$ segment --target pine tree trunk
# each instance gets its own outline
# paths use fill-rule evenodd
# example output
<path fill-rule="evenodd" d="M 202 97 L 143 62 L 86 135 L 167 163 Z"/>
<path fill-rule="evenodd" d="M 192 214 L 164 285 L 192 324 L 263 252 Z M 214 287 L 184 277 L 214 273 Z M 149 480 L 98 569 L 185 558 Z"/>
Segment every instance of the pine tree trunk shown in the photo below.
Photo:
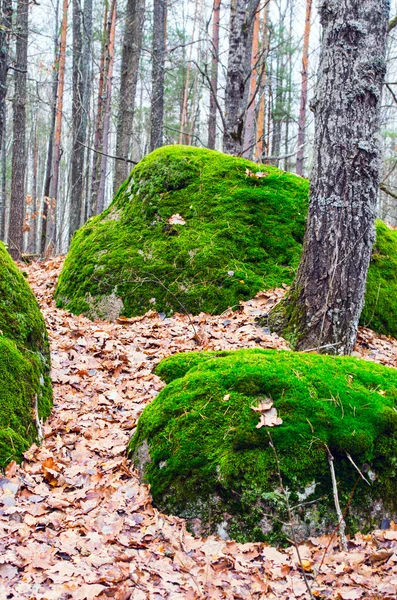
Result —
<path fill-rule="evenodd" d="M 220 17 L 220 12 L 221 0 L 214 0 L 213 7 L 213 19 L 212 30 L 211 51 L 212 55 L 211 68 L 211 80 L 210 101 L 208 130 L 208 148 L 215 149 L 216 137 L 216 128 L 217 106 L 216 98 L 218 91 L 218 75 L 219 53 L 219 39 Z"/>
<path fill-rule="evenodd" d="M 332 354 L 350 354 L 354 347 L 359 318 L 363 306 L 366 278 L 375 237 L 374 226 L 379 179 L 380 153 L 377 138 L 379 130 L 382 86 L 386 70 L 385 58 L 389 11 L 389 0 L 323 0 L 319 8 L 323 32 L 323 38 L 317 87 L 312 107 L 315 117 L 315 149 L 308 220 L 303 252 L 297 276 L 287 297 L 270 313 L 270 325 L 291 339 L 298 350 L 313 348 Z"/>
<path fill-rule="evenodd" d="M 145 0 L 128 0 L 126 12 L 125 28 L 122 55 L 119 110 L 117 125 L 116 156 L 126 158 L 130 156 L 134 112 L 142 41 L 142 36 L 145 13 Z M 114 194 L 129 174 L 130 168 L 128 161 L 116 160 L 114 187 Z"/>
<path fill-rule="evenodd" d="M 153 33 L 152 56 L 152 84 L 151 117 L 150 152 L 163 145 L 163 130 L 164 108 L 164 79 L 165 57 L 166 23 L 166 0 L 154 0 L 153 9 Z"/>
<path fill-rule="evenodd" d="M 307 94 L 308 84 L 308 72 L 309 50 L 309 45 L 311 21 L 312 0 L 307 0 L 306 5 L 306 12 L 304 36 L 303 54 L 302 61 L 302 73 L 300 105 L 298 128 L 298 148 L 296 168 L 296 173 L 301 176 L 303 175 L 304 150 L 306 127 Z"/>
<path fill-rule="evenodd" d="M 26 115 L 27 93 L 27 61 L 28 39 L 28 0 L 18 0 L 15 29 L 16 33 L 16 68 L 14 82 L 13 119 L 12 171 L 10 212 L 8 238 L 9 252 L 14 259 L 20 259 L 23 246 L 23 229 L 25 209 L 25 177 L 27 157 L 26 148 Z"/>
<path fill-rule="evenodd" d="M 243 134 L 248 102 L 249 84 L 251 69 L 251 60 L 253 29 L 256 12 L 258 8 L 259 0 L 232 0 L 230 20 L 229 49 L 225 96 L 225 128 L 223 140 L 223 148 L 225 153 L 236 155 L 241 155 L 243 148 Z"/>

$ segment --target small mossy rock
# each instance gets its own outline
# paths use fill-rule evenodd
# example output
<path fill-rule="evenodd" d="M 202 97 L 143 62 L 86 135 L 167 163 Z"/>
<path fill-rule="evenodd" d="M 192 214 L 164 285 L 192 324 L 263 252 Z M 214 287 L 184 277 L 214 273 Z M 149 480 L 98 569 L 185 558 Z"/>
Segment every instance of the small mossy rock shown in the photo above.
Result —
<path fill-rule="evenodd" d="M 88 221 L 75 235 L 56 290 L 57 304 L 75 313 L 112 320 L 121 314 L 128 317 L 143 314 L 150 309 L 168 313 L 186 311 L 196 314 L 202 311 L 218 314 L 226 309 L 254 296 L 258 291 L 291 283 L 298 264 L 302 246 L 308 201 L 308 181 L 267 165 L 258 165 L 243 159 L 204 149 L 177 145 L 160 148 L 147 156 L 134 168 L 129 178 L 121 187 L 109 208 L 102 214 Z M 380 333 L 397 336 L 397 231 L 392 231 L 379 221 L 377 228 L 377 241 L 369 272 L 365 305 L 361 321 Z M 175 215 L 180 215 L 183 219 L 171 219 Z"/>
<path fill-rule="evenodd" d="M 56 290 L 57 303 L 75 313 L 84 313 L 89 316 L 111 318 L 121 313 L 126 316 L 140 315 L 151 309 L 167 313 L 186 310 L 194 314 L 204 311 L 217 314 L 264 289 L 290 282 L 298 265 L 304 231 L 308 197 L 308 181 L 270 166 L 257 165 L 247 160 L 204 149 L 176 145 L 159 149 L 144 158 L 133 170 L 128 180 L 122 185 L 110 207 L 101 215 L 90 220 L 75 235 Z M 252 176 L 258 172 L 266 175 L 260 177 Z"/>
<path fill-rule="evenodd" d="M 294 507 L 296 533 L 300 538 L 332 531 L 337 523 L 326 447 L 333 454 L 341 507 L 349 505 L 347 521 L 350 532 L 367 530 L 381 522 L 383 518 L 397 518 L 397 370 L 353 358 L 256 349 L 225 352 L 180 354 L 162 361 L 156 371 L 168 384 L 142 414 L 129 446 L 129 454 L 145 481 L 150 484 L 155 505 L 165 512 L 186 518 L 192 530 L 201 535 L 215 532 L 242 541 L 263 541 L 282 543 L 291 535 L 284 496 L 281 492 L 278 469 L 274 451 L 269 444 L 268 430 L 278 456 L 283 484 L 288 491 L 290 504 Z M 283 423 L 269 429 L 257 428 L 260 413 L 252 410 L 270 397 Z M 349 455 L 367 478 L 367 484 L 347 456 Z"/>
<path fill-rule="evenodd" d="M 36 425 L 36 412 L 39 419 L 44 420 L 50 412 L 52 403 L 52 390 L 49 376 L 50 364 L 49 348 L 45 324 L 36 300 L 27 282 L 14 263 L 2 243 L 0 243 L 0 451 L 0 470 L 12 460 L 20 461 L 23 453 L 38 437 Z"/>

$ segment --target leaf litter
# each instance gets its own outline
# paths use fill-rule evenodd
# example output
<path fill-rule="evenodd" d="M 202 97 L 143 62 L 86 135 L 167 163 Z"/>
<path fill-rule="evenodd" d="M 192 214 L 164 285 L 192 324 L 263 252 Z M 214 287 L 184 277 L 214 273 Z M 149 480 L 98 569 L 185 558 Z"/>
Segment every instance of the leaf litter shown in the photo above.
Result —
<path fill-rule="evenodd" d="M 117 600 L 204 599 L 304 599 L 309 597 L 301 570 L 303 566 L 315 599 L 352 600 L 364 598 L 396 599 L 397 595 L 397 526 L 391 522 L 388 529 L 375 531 L 368 535 L 357 534 L 349 543 L 349 553 L 341 552 L 336 537 L 310 538 L 300 545 L 301 562 L 294 547 L 280 550 L 261 543 L 240 544 L 213 537 L 201 540 L 188 533 L 183 519 L 162 514 L 153 506 L 148 485 L 140 484 L 138 476 L 125 457 L 126 446 L 142 410 L 165 386 L 153 372 L 153 367 L 163 358 L 175 352 L 198 350 L 219 350 L 252 347 L 288 349 L 287 343 L 258 324 L 258 318 L 283 296 L 285 289 L 262 292 L 235 311 L 229 310 L 219 316 L 203 314 L 193 317 L 180 314 L 165 318 L 153 311 L 131 319 L 120 317 L 113 323 L 90 321 L 54 307 L 52 294 L 62 263 L 61 257 L 23 267 L 38 298 L 46 320 L 52 349 L 52 376 L 54 387 L 54 406 L 52 414 L 43 427 L 44 439 L 41 447 L 33 446 L 26 452 L 22 467 L 12 462 L 0 478 L 0 599 L 81 600 L 113 598 Z M 361 328 L 355 353 L 362 357 L 396 367 L 397 342 Z M 277 418 L 271 399 L 265 398 L 255 409 L 265 425 Z"/>

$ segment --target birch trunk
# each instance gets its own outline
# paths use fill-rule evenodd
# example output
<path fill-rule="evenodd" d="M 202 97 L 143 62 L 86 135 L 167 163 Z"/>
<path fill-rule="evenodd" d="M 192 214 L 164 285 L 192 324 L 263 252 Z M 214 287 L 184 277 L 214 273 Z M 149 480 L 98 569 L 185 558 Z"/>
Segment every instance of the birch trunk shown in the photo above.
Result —
<path fill-rule="evenodd" d="M 14 80 L 13 117 L 12 173 L 11 186 L 11 195 L 8 240 L 10 254 L 15 259 L 20 259 L 23 245 L 23 228 L 25 212 L 25 178 L 27 157 L 26 146 L 26 115 L 27 93 L 27 62 L 28 40 L 28 0 L 18 0 L 15 29 L 16 33 L 16 68 Z"/>
<path fill-rule="evenodd" d="M 139 70 L 139 65 L 142 42 L 142 36 L 145 13 L 145 0 L 128 0 L 126 13 L 124 37 L 122 55 L 119 109 L 117 126 L 116 155 L 127 159 L 130 155 L 136 92 Z M 131 167 L 127 161 L 117 160 L 115 169 L 114 194 L 128 176 Z"/>
<path fill-rule="evenodd" d="M 323 38 L 317 87 L 312 107 L 315 117 L 315 150 L 308 221 L 302 257 L 296 278 L 287 297 L 270 313 L 270 323 L 273 328 L 290 338 L 298 350 L 314 348 L 324 352 L 336 354 L 350 354 L 354 347 L 359 319 L 363 305 L 366 279 L 375 235 L 374 226 L 380 167 L 380 153 L 377 135 L 379 131 L 382 86 L 386 70 L 385 58 L 389 11 L 389 0 L 322 0 L 319 9 L 323 32 Z"/>

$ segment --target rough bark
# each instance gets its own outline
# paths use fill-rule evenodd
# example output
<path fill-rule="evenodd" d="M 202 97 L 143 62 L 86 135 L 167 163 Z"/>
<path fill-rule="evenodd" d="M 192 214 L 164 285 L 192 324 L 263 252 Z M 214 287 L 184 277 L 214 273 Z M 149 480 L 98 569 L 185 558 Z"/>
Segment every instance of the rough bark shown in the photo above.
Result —
<path fill-rule="evenodd" d="M 23 248 L 23 228 L 25 212 L 25 177 L 27 157 L 26 146 L 26 114 L 27 92 L 27 61 L 28 39 L 28 0 L 18 0 L 15 29 L 16 37 L 16 68 L 14 78 L 13 123 L 12 168 L 10 209 L 8 240 L 10 254 L 15 259 L 19 259 Z"/>
<path fill-rule="evenodd" d="M 350 354 L 354 346 L 359 318 L 363 305 L 366 279 L 375 235 L 374 228 L 380 165 L 380 154 L 377 136 L 380 124 L 381 91 L 386 69 L 385 57 L 389 10 L 389 0 L 322 0 L 319 9 L 323 32 L 323 38 L 317 87 L 312 107 L 315 117 L 315 149 L 308 220 L 303 252 L 297 276 L 285 301 L 281 302 L 270 314 L 270 325 L 291 339 L 298 350 L 314 348 L 327 353 Z"/>
<path fill-rule="evenodd" d="M 218 75 L 219 53 L 219 40 L 220 18 L 220 12 L 221 0 L 214 0 L 213 7 L 212 37 L 211 44 L 212 61 L 211 62 L 211 79 L 210 102 L 209 112 L 208 133 L 208 148 L 215 149 L 216 137 L 217 98 L 216 100 L 218 89 Z"/>
<path fill-rule="evenodd" d="M 83 36 L 82 35 L 82 14 L 80 0 L 73 0 L 73 59 L 72 76 L 73 86 L 72 109 L 72 133 L 73 139 L 71 161 L 71 178 L 70 209 L 69 240 L 80 226 L 81 220 L 84 158 L 84 149 L 85 137 L 82 130 L 84 85 L 82 66 Z"/>
<path fill-rule="evenodd" d="M 247 110 L 250 78 L 253 29 L 256 12 L 258 8 L 259 0 L 232 0 L 229 30 L 229 48 L 225 96 L 225 127 L 223 141 L 223 148 L 225 153 L 236 155 L 241 155 L 243 148 L 243 140 L 245 119 Z"/>
<path fill-rule="evenodd" d="M 145 0 L 128 0 L 126 12 L 124 38 L 123 42 L 121 72 L 119 110 L 117 125 L 116 156 L 129 158 L 130 154 L 137 85 L 139 70 L 139 65 L 142 43 L 142 36 L 145 13 Z M 116 160 L 114 187 L 114 194 L 129 174 L 130 168 L 128 161 Z"/>
<path fill-rule="evenodd" d="M 152 83 L 151 116 L 150 151 L 162 146 L 163 142 L 164 97 L 164 78 L 165 56 L 166 22 L 166 0 L 154 0 L 153 9 L 153 33 L 152 56 Z"/>
<path fill-rule="evenodd" d="M 304 37 L 302 63 L 300 108 L 298 126 L 298 148 L 296 168 L 296 173 L 301 176 L 303 175 L 304 153 L 304 149 L 306 129 L 307 91 L 308 93 L 308 75 L 309 53 L 309 46 L 310 34 L 311 20 L 312 0 L 306 0 L 306 11 Z"/>

